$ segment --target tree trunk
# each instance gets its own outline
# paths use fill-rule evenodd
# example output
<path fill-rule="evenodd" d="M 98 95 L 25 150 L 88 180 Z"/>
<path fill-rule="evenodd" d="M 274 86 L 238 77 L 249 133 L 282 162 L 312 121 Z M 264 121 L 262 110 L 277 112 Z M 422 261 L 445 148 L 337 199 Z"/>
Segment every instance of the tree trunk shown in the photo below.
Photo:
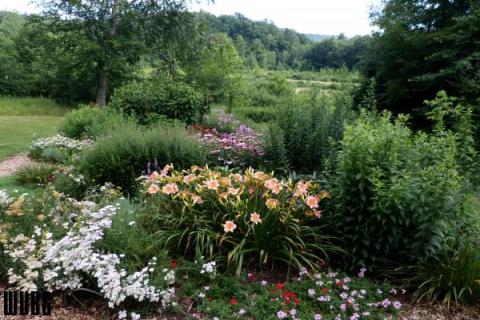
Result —
<path fill-rule="evenodd" d="M 104 107 L 106 104 L 107 81 L 107 71 L 104 65 L 102 65 L 99 69 L 98 73 L 97 84 L 97 90 L 96 88 L 97 93 L 96 102 L 97 106 L 102 107 Z"/>

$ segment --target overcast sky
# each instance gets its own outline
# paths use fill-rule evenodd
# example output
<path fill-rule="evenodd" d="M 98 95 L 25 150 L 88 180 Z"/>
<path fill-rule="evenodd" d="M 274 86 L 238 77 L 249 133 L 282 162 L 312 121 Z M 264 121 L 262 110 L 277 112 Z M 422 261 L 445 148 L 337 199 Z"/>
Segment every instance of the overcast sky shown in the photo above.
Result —
<path fill-rule="evenodd" d="M 342 32 L 349 36 L 369 34 L 372 30 L 369 21 L 369 10 L 372 5 L 379 5 L 382 0 L 216 0 L 213 4 L 206 1 L 189 5 L 194 11 L 203 10 L 210 12 L 216 15 L 240 13 L 251 19 L 272 21 L 278 26 L 284 28 L 290 28 L 302 33 L 311 33 L 333 35 L 337 35 Z M 0 0 L 0 10 L 14 10 L 24 13 L 40 12 L 38 8 L 30 4 L 32 0 Z"/>

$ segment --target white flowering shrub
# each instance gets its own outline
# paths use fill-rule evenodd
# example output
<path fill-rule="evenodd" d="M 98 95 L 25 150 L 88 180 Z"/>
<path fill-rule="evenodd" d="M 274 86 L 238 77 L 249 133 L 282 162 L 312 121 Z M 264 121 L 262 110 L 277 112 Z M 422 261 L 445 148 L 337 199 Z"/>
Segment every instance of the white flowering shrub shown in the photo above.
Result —
<path fill-rule="evenodd" d="M 9 284 L 19 290 L 33 291 L 42 288 L 49 290 L 66 290 L 82 288 L 86 276 L 89 280 L 94 279 L 100 292 L 108 302 L 109 307 L 113 308 L 118 306 L 128 298 L 141 302 L 159 302 L 164 308 L 171 305 L 175 296 L 175 290 L 172 286 L 175 282 L 175 271 L 164 268 L 164 287 L 155 287 L 149 284 L 149 276 L 155 271 L 156 261 L 155 257 L 140 271 L 130 273 L 119 267 L 123 256 L 115 253 L 106 253 L 98 249 L 98 243 L 103 239 L 105 230 L 111 227 L 113 218 L 117 211 L 117 207 L 108 205 L 98 209 L 95 203 L 88 201 L 78 202 L 54 191 L 54 196 L 58 199 L 57 203 L 49 212 L 49 219 L 66 230 L 57 240 L 46 222 L 41 226 L 36 225 L 32 234 L 28 236 L 22 233 L 5 237 L 2 241 L 5 253 L 12 261 L 15 267 L 10 268 L 8 272 Z M 0 226 L 6 225 L 2 220 L 1 213 L 12 218 L 12 215 L 7 213 L 18 200 L 12 202 L 6 211 L 0 211 Z M 19 204 L 15 210 L 15 217 L 24 217 L 27 213 Z M 65 214 L 64 208 L 70 208 L 69 214 Z M 8 196 L 2 193 L 2 197 L 7 200 Z M 63 212 L 63 216 L 58 216 L 58 212 Z"/>
<path fill-rule="evenodd" d="M 60 134 L 54 135 L 56 136 L 35 139 L 30 147 L 30 151 L 29 153 L 32 158 L 39 160 L 44 160 L 65 163 L 71 155 L 80 151 L 92 145 L 94 141 L 89 139 L 81 140 L 77 140 L 66 137 Z"/>

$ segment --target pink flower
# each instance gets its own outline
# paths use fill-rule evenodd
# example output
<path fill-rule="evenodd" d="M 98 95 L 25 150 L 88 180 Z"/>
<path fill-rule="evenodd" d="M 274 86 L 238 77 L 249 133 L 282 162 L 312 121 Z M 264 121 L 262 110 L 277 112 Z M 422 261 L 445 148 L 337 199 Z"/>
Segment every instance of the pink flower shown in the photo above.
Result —
<path fill-rule="evenodd" d="M 317 196 L 309 196 L 305 201 L 305 202 L 311 209 L 315 209 L 318 208 L 318 202 L 319 200 Z"/>
<path fill-rule="evenodd" d="M 174 183 L 169 183 L 162 187 L 162 191 L 163 193 L 168 195 L 177 193 L 179 191 L 178 186 Z"/>
<path fill-rule="evenodd" d="M 261 217 L 260 216 L 260 215 L 255 212 L 254 212 L 250 214 L 250 221 L 255 224 L 261 223 L 262 221 Z"/>
<path fill-rule="evenodd" d="M 213 180 L 209 180 L 205 182 L 206 187 L 211 190 L 217 190 L 219 186 L 219 182 L 217 180 L 211 179 Z"/>
<path fill-rule="evenodd" d="M 160 188 L 155 184 L 151 184 L 147 191 L 150 194 L 154 194 L 158 192 L 159 190 L 160 192 Z"/>
<path fill-rule="evenodd" d="M 232 221 L 226 221 L 224 225 L 224 229 L 225 233 L 232 232 L 237 228 L 237 225 Z"/>

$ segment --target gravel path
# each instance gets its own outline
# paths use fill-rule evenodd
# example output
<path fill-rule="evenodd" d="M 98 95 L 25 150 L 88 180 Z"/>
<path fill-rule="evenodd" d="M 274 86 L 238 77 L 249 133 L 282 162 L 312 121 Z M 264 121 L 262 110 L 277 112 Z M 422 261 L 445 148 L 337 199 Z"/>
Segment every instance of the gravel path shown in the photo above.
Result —
<path fill-rule="evenodd" d="M 33 163 L 33 160 L 32 160 L 28 157 L 26 153 L 21 153 L 2 161 L 0 161 L 0 177 L 3 176 L 8 176 L 12 175 L 21 168 L 29 164 Z"/>

